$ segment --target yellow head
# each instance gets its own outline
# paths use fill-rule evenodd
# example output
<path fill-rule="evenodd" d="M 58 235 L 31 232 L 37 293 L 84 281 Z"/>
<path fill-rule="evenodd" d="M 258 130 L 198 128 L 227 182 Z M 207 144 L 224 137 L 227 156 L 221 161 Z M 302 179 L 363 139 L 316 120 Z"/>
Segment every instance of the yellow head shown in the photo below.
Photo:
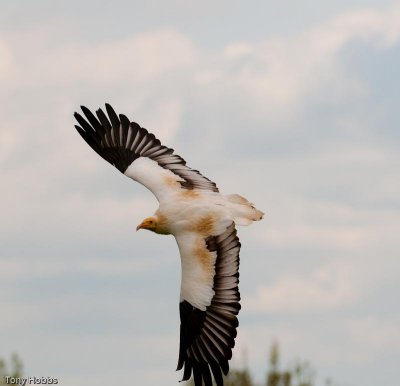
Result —
<path fill-rule="evenodd" d="M 136 231 L 137 231 L 140 229 L 146 229 L 151 231 L 156 232 L 158 221 L 156 217 L 152 216 L 152 217 L 145 218 L 142 222 L 142 223 L 137 226 Z"/>

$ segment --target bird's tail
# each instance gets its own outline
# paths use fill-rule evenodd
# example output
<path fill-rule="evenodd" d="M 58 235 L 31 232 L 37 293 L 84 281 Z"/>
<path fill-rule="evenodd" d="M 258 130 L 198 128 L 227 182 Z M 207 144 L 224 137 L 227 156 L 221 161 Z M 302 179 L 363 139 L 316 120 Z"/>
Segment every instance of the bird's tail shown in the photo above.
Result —
<path fill-rule="evenodd" d="M 255 208 L 253 204 L 251 203 L 245 198 L 237 194 L 232 194 L 224 196 L 231 211 L 233 219 L 237 225 L 250 225 L 254 221 L 259 221 L 263 218 L 264 214 L 263 212 Z"/>

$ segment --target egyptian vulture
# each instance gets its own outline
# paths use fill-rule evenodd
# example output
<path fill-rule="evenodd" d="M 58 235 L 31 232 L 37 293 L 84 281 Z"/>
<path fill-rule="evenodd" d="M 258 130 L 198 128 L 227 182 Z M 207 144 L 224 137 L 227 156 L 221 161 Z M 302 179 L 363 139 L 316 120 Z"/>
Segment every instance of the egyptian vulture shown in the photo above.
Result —
<path fill-rule="evenodd" d="M 198 171 L 187 166 L 185 160 L 175 153 L 173 149 L 163 146 L 155 136 L 122 114 L 118 115 L 110 105 L 106 104 L 107 115 L 100 109 L 96 111 L 96 116 L 86 107 L 81 107 L 85 118 L 76 112 L 74 115 L 79 124 L 75 126 L 80 135 L 98 154 L 124 174 L 148 188 L 156 197 L 160 206 L 153 215 L 145 219 L 138 225 L 137 230 L 146 229 L 165 236 L 171 234 L 175 237 L 180 253 L 182 270 L 179 308 L 180 314 L 180 344 L 177 370 L 183 369 L 183 380 L 188 380 L 193 375 L 195 386 L 212 386 L 212 374 L 217 386 L 223 386 L 222 373 L 227 375 L 237 332 L 240 295 L 238 288 L 239 278 L 239 253 L 241 245 L 234 225 L 246 225 L 262 219 L 263 214 L 244 198 L 236 194 L 230 195 L 222 195 L 214 182 L 205 177 Z"/>

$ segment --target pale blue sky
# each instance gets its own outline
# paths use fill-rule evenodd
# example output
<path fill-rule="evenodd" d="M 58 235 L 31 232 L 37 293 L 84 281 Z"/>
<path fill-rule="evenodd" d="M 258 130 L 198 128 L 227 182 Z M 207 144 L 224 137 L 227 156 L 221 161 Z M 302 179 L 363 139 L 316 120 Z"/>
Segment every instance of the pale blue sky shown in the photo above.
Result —
<path fill-rule="evenodd" d="M 400 134 L 399 127 L 400 3 L 389 1 L 273 2 L 150 1 L 145 3 L 121 1 L 99 6 L 97 2 L 14 1 L 3 4 L 0 14 L 0 167 L 2 181 L 0 193 L 0 302 L 1 357 L 16 350 L 25 362 L 27 376 L 58 376 L 62 385 L 81 386 L 120 384 L 161 385 L 179 384 L 180 374 L 174 372 L 177 362 L 179 331 L 178 299 L 180 274 L 179 258 L 174 239 L 135 231 L 136 224 L 156 209 L 156 201 L 142 186 L 133 183 L 96 155 L 74 131 L 72 114 L 83 103 L 94 110 L 106 102 L 147 128 L 220 186 L 223 193 L 242 193 L 268 214 L 263 222 L 238 230 L 242 243 L 240 287 L 243 301 L 234 365 L 241 366 L 244 350 L 258 382 L 263 380 L 268 349 L 275 338 L 280 342 L 285 366 L 297 358 L 309 360 L 317 371 L 318 386 L 328 377 L 345 386 L 396 386 L 399 378 L 400 334 L 399 288 Z"/>

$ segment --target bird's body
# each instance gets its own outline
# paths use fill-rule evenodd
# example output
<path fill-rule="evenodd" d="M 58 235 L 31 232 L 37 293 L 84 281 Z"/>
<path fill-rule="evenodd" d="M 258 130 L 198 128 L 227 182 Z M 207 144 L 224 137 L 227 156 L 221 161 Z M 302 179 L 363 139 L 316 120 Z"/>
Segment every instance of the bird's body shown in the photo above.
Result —
<path fill-rule="evenodd" d="M 153 215 L 145 219 L 137 228 L 150 230 L 159 234 L 173 235 L 177 242 L 181 258 L 182 273 L 180 297 L 180 307 L 181 327 L 178 369 L 184 368 L 183 380 L 188 380 L 193 372 L 195 386 L 212 386 L 211 372 L 214 376 L 217 386 L 223 386 L 222 373 L 227 374 L 238 323 L 236 316 L 240 310 L 238 283 L 238 272 L 240 243 L 236 235 L 235 224 L 247 225 L 262 218 L 263 214 L 244 198 L 236 194 L 225 196 L 221 194 L 215 184 L 195 170 L 188 167 L 182 158 L 174 154 L 173 150 L 161 145 L 155 137 L 135 123 L 131 122 L 123 115 L 117 116 L 111 106 L 106 105 L 108 117 L 100 110 L 96 111 L 97 119 L 87 108 L 82 107 L 86 120 L 76 112 L 75 116 L 81 126 L 76 126 L 77 130 L 95 151 L 127 176 L 147 187 L 155 195 L 159 202 L 159 207 Z"/>

